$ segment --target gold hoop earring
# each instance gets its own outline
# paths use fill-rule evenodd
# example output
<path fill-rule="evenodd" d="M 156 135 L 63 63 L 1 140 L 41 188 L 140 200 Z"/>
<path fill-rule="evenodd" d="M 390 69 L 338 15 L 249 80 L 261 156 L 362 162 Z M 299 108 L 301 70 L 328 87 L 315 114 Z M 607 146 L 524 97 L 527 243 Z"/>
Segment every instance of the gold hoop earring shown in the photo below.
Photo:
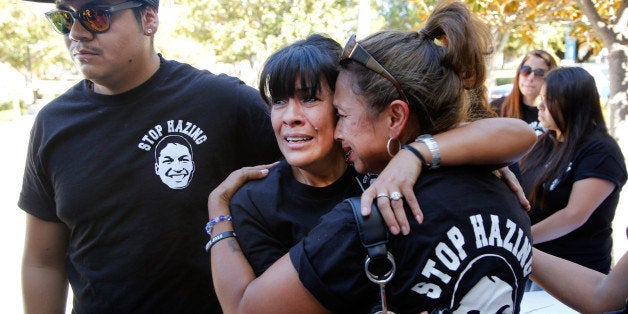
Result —
<path fill-rule="evenodd" d="M 399 139 L 397 139 L 390 137 L 386 145 L 387 153 L 388 153 L 390 157 L 394 157 L 394 156 L 401 148 L 401 143 Z M 394 141 L 392 140 L 396 140 L 397 142 L 397 149 L 395 152 L 395 154 L 391 153 L 391 143 Z"/>

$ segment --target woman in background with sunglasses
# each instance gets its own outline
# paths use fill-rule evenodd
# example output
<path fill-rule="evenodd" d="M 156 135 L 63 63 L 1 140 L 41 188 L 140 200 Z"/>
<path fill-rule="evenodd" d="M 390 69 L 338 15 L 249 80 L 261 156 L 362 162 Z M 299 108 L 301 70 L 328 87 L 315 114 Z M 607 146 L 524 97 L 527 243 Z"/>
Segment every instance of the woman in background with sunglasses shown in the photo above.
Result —
<path fill-rule="evenodd" d="M 512 91 L 509 95 L 495 100 L 491 102 L 491 107 L 502 117 L 508 117 L 521 119 L 527 122 L 535 131 L 539 136 L 544 130 L 538 120 L 538 110 L 536 107 L 536 103 L 546 72 L 558 66 L 555 60 L 548 52 L 541 50 L 533 50 L 526 54 L 518 67 L 514 78 Z"/>
<path fill-rule="evenodd" d="M 411 219 L 412 233 L 391 238 L 390 250 L 397 259 L 398 274 L 389 284 L 390 302 L 402 312 L 416 312 L 438 308 L 454 308 L 466 311 L 496 312 L 506 310 L 517 311 L 530 260 L 529 220 L 514 194 L 485 167 L 434 168 L 436 148 L 422 153 L 411 146 L 419 135 L 442 133 L 465 121 L 467 100 L 465 90 L 476 88 L 485 82 L 485 56 L 490 49 L 490 32 L 459 2 L 446 2 L 438 5 L 424 29 L 419 32 L 380 32 L 358 43 L 353 36 L 347 44 L 341 59 L 343 66 L 337 79 L 334 103 L 339 118 L 334 137 L 341 141 L 349 159 L 360 173 L 381 172 L 394 155 L 412 156 L 415 165 L 422 161 L 424 169 L 429 168 L 410 192 L 418 200 L 425 215 L 423 225 Z M 380 299 L 379 286 L 368 281 L 363 268 L 365 251 L 360 242 L 352 209 L 342 202 L 322 218 L 318 226 L 257 278 L 241 252 L 230 222 L 214 224 L 210 250 L 213 277 L 223 309 L 230 313 L 266 312 L 279 313 L 314 313 L 331 311 L 341 313 L 367 313 Z M 222 189 L 230 189 L 229 183 L 224 183 L 210 197 L 208 206 L 211 218 L 229 214 L 228 205 L 219 196 Z M 378 204 L 385 202 L 404 205 L 398 191 L 379 190 Z M 245 178 L 263 176 L 258 168 L 239 170 Z M 531 144 L 536 136 L 528 129 Z M 240 242 L 250 240 L 237 234 Z M 411 214 L 410 208 L 404 208 L 404 214 Z M 236 174 L 229 179 L 240 180 Z M 492 294 L 482 293 L 491 288 Z"/>
<path fill-rule="evenodd" d="M 616 141 L 609 135 L 606 127 L 594 78 L 581 67 L 559 67 L 549 72 L 542 87 L 539 105 L 539 118 L 542 126 L 550 130 L 541 136 L 531 152 L 521 160 L 522 184 L 532 204 L 530 216 L 535 247 L 545 252 L 606 274 L 610 271 L 612 243 L 612 223 L 622 187 L 627 179 L 624 157 Z"/>
<path fill-rule="evenodd" d="M 509 95 L 492 101 L 490 104 L 491 108 L 500 116 L 521 119 L 530 125 L 537 135 L 541 135 L 545 130 L 538 120 L 537 100 L 544 81 L 545 73 L 557 66 L 555 59 L 548 52 L 541 50 L 533 50 L 526 54 L 517 69 L 513 84 L 513 88 Z M 520 181 L 521 175 L 519 163 L 512 163 L 509 168 Z"/>

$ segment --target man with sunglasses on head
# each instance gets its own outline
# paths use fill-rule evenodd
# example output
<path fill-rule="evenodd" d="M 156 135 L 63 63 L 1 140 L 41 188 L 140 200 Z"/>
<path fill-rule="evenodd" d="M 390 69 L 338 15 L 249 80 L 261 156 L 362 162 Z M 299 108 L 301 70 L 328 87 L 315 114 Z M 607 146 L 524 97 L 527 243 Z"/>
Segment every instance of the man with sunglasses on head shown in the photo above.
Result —
<path fill-rule="evenodd" d="M 159 27 L 158 0 L 112 1 L 61 0 L 56 3 L 56 9 L 45 14 L 55 31 L 62 34 L 72 59 L 85 78 L 42 109 L 32 128 L 19 206 L 28 213 L 22 270 L 25 313 L 64 313 L 68 281 L 73 291 L 73 313 L 217 313 L 221 311 L 212 287 L 207 253 L 203 249 L 207 239 L 204 228 L 208 218 L 206 208 L 207 196 L 230 172 L 243 166 L 271 162 L 280 157 L 265 105 L 257 91 L 235 78 L 199 70 L 185 64 L 165 59 L 154 50 L 153 38 Z M 194 175 L 185 186 L 170 187 L 155 174 L 155 158 L 159 143 L 166 137 L 180 137 L 189 144 L 189 156 L 194 156 Z"/>

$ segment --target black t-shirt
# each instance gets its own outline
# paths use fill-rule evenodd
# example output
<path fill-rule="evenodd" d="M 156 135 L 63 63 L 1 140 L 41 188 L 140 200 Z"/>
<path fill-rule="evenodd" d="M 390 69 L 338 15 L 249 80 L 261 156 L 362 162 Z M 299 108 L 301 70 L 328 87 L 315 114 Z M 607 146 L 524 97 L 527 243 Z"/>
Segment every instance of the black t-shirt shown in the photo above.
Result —
<path fill-rule="evenodd" d="M 244 166 L 271 162 L 278 159 L 280 155 L 271 126 L 267 108 L 256 90 L 231 77 L 198 70 L 188 65 L 162 59 L 160 68 L 150 79 L 133 90 L 114 96 L 93 93 L 85 79 L 44 107 L 37 116 L 32 130 L 19 206 L 28 213 L 47 221 L 63 223 L 69 231 L 66 271 L 74 294 L 74 312 L 79 313 L 215 313 L 221 312 L 211 284 L 209 255 L 203 250 L 207 237 L 203 227 L 207 221 L 207 198 L 210 191 L 232 171 Z"/>
<path fill-rule="evenodd" d="M 396 313 L 417 313 L 423 310 L 443 308 L 467 312 L 477 310 L 483 313 L 507 311 L 518 312 L 527 276 L 531 270 L 531 236 L 529 219 L 514 194 L 488 170 L 466 167 L 462 168 L 444 168 L 423 173 L 414 189 L 424 215 L 424 222 L 420 225 L 410 218 L 412 232 L 407 236 L 393 236 L 387 246 L 395 259 L 397 272 L 386 286 L 388 303 Z M 329 310 L 339 313 L 366 313 L 379 302 L 379 286 L 369 281 L 364 272 L 365 249 L 360 242 L 352 208 L 344 201 L 323 217 L 322 222 L 290 250 L 290 257 L 304 286 Z M 406 207 L 406 213 L 411 217 L 410 211 Z"/>
<path fill-rule="evenodd" d="M 273 263 L 288 252 L 290 248 L 308 234 L 311 229 L 319 223 L 321 217 L 346 198 L 359 195 L 361 191 L 356 180 L 357 175 L 353 167 L 348 167 L 343 176 L 327 187 L 314 187 L 298 182 L 292 174 L 290 165 L 284 160 L 270 171 L 269 175 L 262 180 L 250 181 L 239 190 L 232 199 L 231 208 L 235 229 L 238 235 L 240 245 L 257 276 L 261 275 Z"/>
<path fill-rule="evenodd" d="M 538 108 L 534 106 L 530 106 L 523 103 L 520 104 L 521 120 L 526 122 L 534 129 L 537 136 L 543 134 L 546 130 L 540 123 L 538 119 Z M 494 100 L 489 104 L 493 110 L 499 114 L 501 113 L 501 108 L 506 97 L 502 97 Z"/>
<path fill-rule="evenodd" d="M 582 226 L 567 234 L 556 239 L 535 245 L 539 249 L 543 251 L 604 273 L 609 273 L 611 262 L 612 236 L 612 222 L 619 199 L 621 189 L 627 178 L 625 161 L 620 149 L 615 140 L 607 135 L 596 135 L 587 137 L 577 149 L 571 162 L 560 177 L 544 184 L 546 191 L 546 208 L 533 207 L 529 214 L 533 225 L 567 206 L 573 185 L 577 181 L 589 178 L 599 178 L 609 181 L 615 185 L 615 189 L 593 212 L 589 218 Z M 528 196 L 531 192 L 532 186 L 545 165 L 539 165 L 523 174 L 522 186 Z"/>

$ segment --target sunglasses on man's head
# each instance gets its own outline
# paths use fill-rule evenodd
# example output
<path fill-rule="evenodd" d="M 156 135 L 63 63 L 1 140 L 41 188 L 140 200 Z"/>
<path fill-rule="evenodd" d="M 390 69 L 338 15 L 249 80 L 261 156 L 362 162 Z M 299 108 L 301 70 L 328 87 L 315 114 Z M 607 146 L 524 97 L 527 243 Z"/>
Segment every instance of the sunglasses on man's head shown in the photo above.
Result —
<path fill-rule="evenodd" d="M 84 28 L 93 33 L 103 33 L 109 30 L 111 22 L 111 13 L 127 9 L 139 7 L 143 5 L 143 3 L 135 1 L 128 1 L 112 6 L 87 6 L 75 12 L 64 10 L 55 10 L 45 13 L 45 15 L 53 27 L 55 31 L 63 35 L 69 34 L 75 20 L 78 20 Z"/>
<path fill-rule="evenodd" d="M 349 60 L 352 60 L 357 62 L 371 70 L 379 74 L 391 82 L 395 86 L 403 101 L 409 104 L 409 102 L 399 83 L 380 63 L 375 60 L 373 56 L 366 51 L 356 40 L 356 37 L 354 33 L 349 39 L 343 50 L 339 60 L 341 64 Z"/>
<path fill-rule="evenodd" d="M 546 71 L 546 70 L 539 68 L 533 70 L 530 66 L 525 65 L 520 67 L 520 74 L 521 74 L 525 77 L 529 76 L 532 73 L 534 73 L 534 76 L 537 77 L 544 78 Z"/>

